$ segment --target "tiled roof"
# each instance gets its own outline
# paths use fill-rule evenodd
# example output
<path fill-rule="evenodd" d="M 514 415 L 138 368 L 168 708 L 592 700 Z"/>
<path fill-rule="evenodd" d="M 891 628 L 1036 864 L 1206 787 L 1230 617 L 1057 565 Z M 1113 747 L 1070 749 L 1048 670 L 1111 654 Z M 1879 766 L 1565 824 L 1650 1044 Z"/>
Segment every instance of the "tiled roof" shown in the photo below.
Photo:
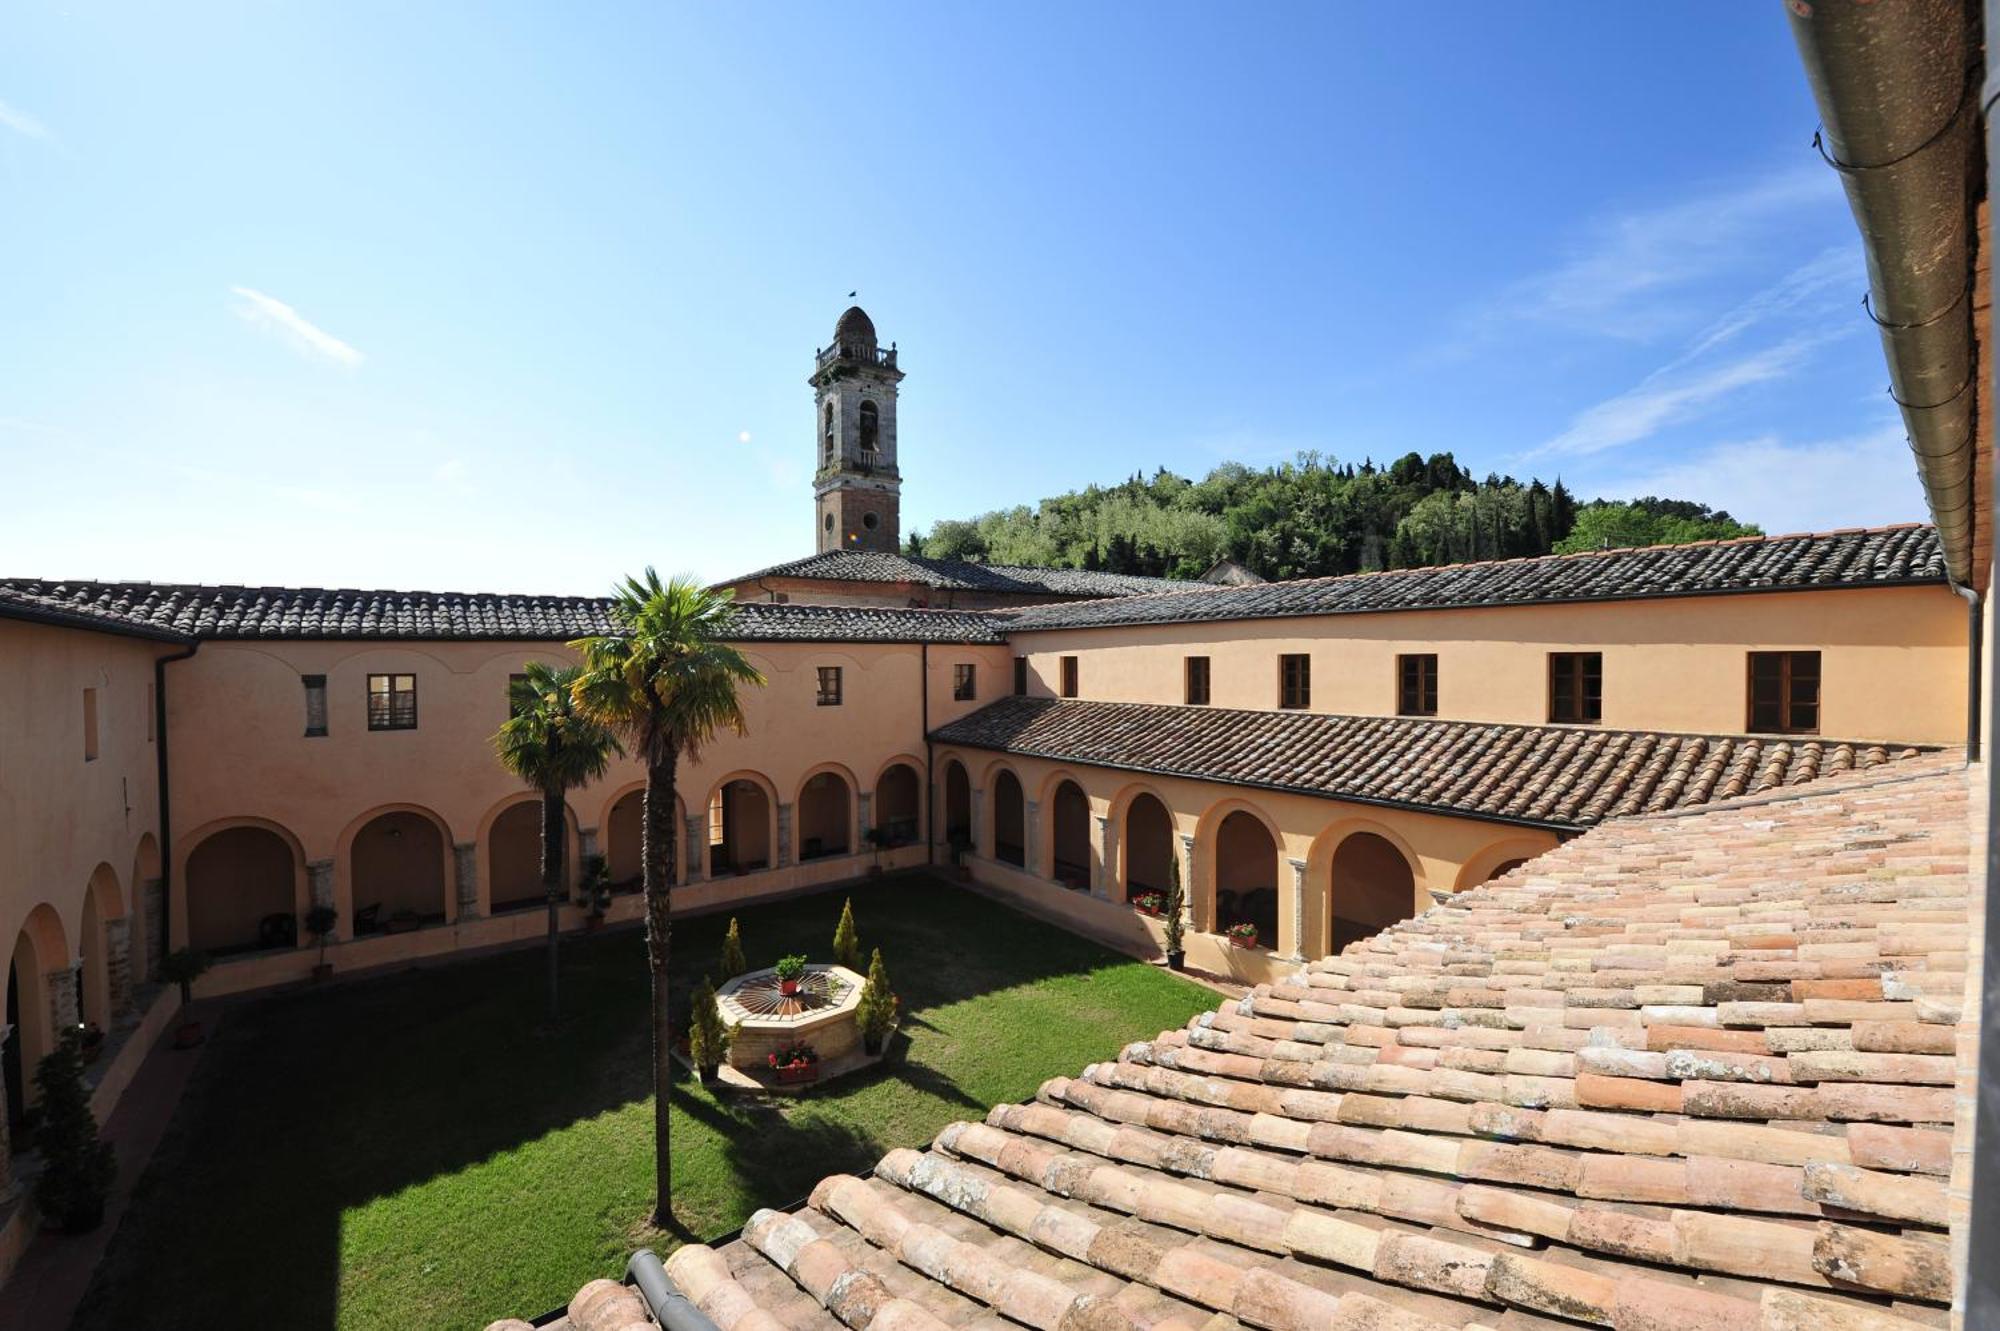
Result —
<path fill-rule="evenodd" d="M 1967 777 L 1954 761 L 1933 760 L 1685 814 L 1625 820 L 1591 832 L 1503 877 L 1074 1075 L 1044 1082 L 1035 1100 L 945 1127 L 927 1150 L 893 1149 L 867 1177 L 829 1176 L 797 1212 L 758 1211 L 735 1242 L 680 1247 L 666 1271 L 720 1331 L 916 1331 L 1013 1326 L 1050 1331 L 1423 1331 L 1597 1326 L 1626 1331 L 1904 1331 L 1946 1325 L 1955 1279 L 1946 1225 L 1961 1216 L 1970 1145 L 1954 1142 L 1954 1095 L 1971 1100 L 1977 1002 L 1965 1007 L 1969 901 Z M 637 1296 L 599 1280 L 568 1305 L 570 1331 L 646 1325 Z"/>
<path fill-rule="evenodd" d="M 824 552 L 728 580 L 731 584 L 761 578 L 786 578 L 884 583 L 915 583 L 942 589 L 1034 595 L 1099 598 L 1182 592 L 1208 585 L 1198 582 L 1089 571 L 1077 569 L 984 564 L 967 561 L 934 559 L 879 551 L 839 550 Z"/>
<path fill-rule="evenodd" d="M 187 642 L 189 637 L 170 628 L 156 627 L 88 601 L 79 601 L 62 594 L 41 590 L 46 584 L 27 582 L 0 582 L 0 619 L 14 619 L 164 641 Z"/>
<path fill-rule="evenodd" d="M 216 586 L 0 579 L 0 614 L 6 603 L 30 604 L 100 623 L 200 639 L 331 639 L 562 641 L 614 630 L 608 598 L 305 588 Z M 993 617 L 958 611 L 748 603 L 738 606 L 733 641 L 912 641 L 990 643 L 1003 641 Z"/>
<path fill-rule="evenodd" d="M 1027 630 L 1684 596 L 1944 582 L 1944 562 L 1933 527 L 1912 524 L 1871 530 L 1741 539 L 1276 582 L 1244 587 L 1197 586 L 1172 597 L 1138 597 L 1092 604 L 1056 604 L 1022 609 L 1011 616 L 1010 628 Z"/>
<path fill-rule="evenodd" d="M 1367 803 L 1384 803 L 1468 816 L 1567 829 L 1593 825 L 1607 818 L 1679 808 L 1805 782 L 1825 774 L 1871 767 L 1919 752 L 1918 747 L 1802 738 L 1759 738 L 1306 713 L 1019 697 L 1002 699 L 933 732 L 935 741 L 1059 761 L 1216 781 Z"/>

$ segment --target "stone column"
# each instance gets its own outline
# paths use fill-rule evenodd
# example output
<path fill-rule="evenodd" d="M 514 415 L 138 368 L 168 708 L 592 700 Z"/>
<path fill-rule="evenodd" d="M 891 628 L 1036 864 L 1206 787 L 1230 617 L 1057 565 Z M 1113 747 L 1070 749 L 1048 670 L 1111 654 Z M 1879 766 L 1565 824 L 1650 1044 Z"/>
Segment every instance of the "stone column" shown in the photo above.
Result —
<path fill-rule="evenodd" d="M 689 815 L 685 817 L 686 865 L 685 881 L 690 884 L 701 881 L 706 875 L 708 866 L 705 862 L 707 843 L 703 816 Z"/>
<path fill-rule="evenodd" d="M 1116 826 L 1107 814 L 1095 817 L 1097 833 L 1096 851 L 1091 868 L 1091 888 L 1093 895 L 1108 900 L 1114 895 L 1112 890 L 1116 869 Z"/>
<path fill-rule="evenodd" d="M 164 954 L 163 943 L 166 925 L 163 882 L 158 876 L 145 880 L 140 889 L 144 926 L 142 979 L 156 975 Z"/>
<path fill-rule="evenodd" d="M 478 918 L 477 844 L 473 842 L 455 844 L 454 854 L 458 919 Z"/>
<path fill-rule="evenodd" d="M 857 834 L 860 840 L 854 849 L 860 851 L 869 849 L 869 834 L 872 827 L 872 792 L 864 792 L 857 793 Z"/>
<path fill-rule="evenodd" d="M 71 966 L 46 973 L 44 977 L 53 1035 L 58 1040 L 63 1032 L 79 1024 L 79 1004 L 80 966 Z"/>
<path fill-rule="evenodd" d="M 8 1114 L 0 1111 L 0 1204 L 8 1201 L 14 1193 L 11 1171 L 11 1147 Z M 0 1021 L 0 1047 L 13 1036 L 15 1027 Z M 4 1105 L 6 1100 L 5 1066 L 0 1062 L 0 1105 Z"/>
<path fill-rule="evenodd" d="M 334 862 L 331 858 L 308 862 L 307 869 L 310 904 L 332 906 L 334 902 Z"/>
<path fill-rule="evenodd" d="M 599 845 L 599 830 L 595 827 L 579 828 L 579 861 L 586 861 L 593 856 L 600 854 Z"/>
<path fill-rule="evenodd" d="M 1196 889 L 1196 838 L 1191 834 L 1182 833 L 1179 837 L 1182 860 L 1182 877 L 1192 928 L 1199 932 L 1212 932 L 1209 903 L 1204 894 Z"/>
<path fill-rule="evenodd" d="M 124 1016 L 131 1007 L 133 986 L 131 935 L 131 920 L 128 915 L 104 922 L 107 969 L 107 985 L 110 1017 L 115 1020 Z"/>
<path fill-rule="evenodd" d="M 969 791 L 968 812 L 968 831 L 972 844 L 971 854 L 977 856 L 985 853 L 982 828 L 983 822 L 982 808 L 983 804 L 983 788 L 973 788 Z"/>
<path fill-rule="evenodd" d="M 1303 961 L 1305 957 L 1305 898 L 1307 883 L 1307 860 L 1292 858 L 1287 861 L 1291 867 L 1290 906 L 1289 915 L 1290 933 L 1289 946 L 1281 955 L 1281 959 L 1289 961 Z"/>
<path fill-rule="evenodd" d="M 1031 876 L 1041 876 L 1039 857 L 1041 837 L 1039 802 L 1023 799 L 1023 869 Z"/>
<path fill-rule="evenodd" d="M 778 868 L 790 867 L 792 861 L 792 825 L 793 805 L 788 802 L 777 805 L 777 841 L 775 863 Z"/>

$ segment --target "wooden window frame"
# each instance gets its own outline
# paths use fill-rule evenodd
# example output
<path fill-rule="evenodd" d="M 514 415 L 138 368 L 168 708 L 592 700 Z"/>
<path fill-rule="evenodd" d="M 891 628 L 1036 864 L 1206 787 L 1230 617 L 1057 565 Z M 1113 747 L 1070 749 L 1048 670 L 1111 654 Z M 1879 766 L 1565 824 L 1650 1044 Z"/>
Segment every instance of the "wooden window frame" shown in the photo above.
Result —
<path fill-rule="evenodd" d="M 843 668 L 839 666 L 823 666 L 816 667 L 816 706 L 843 706 L 844 694 Z"/>
<path fill-rule="evenodd" d="M 953 700 L 958 701 L 976 700 L 977 692 L 976 663 L 955 663 L 953 669 Z"/>
<path fill-rule="evenodd" d="M 1395 687 L 1396 715 L 1412 717 L 1433 717 L 1438 714 L 1439 666 L 1437 653 L 1397 654 L 1395 661 Z M 1415 705 L 1411 705 L 1406 676 L 1412 663 L 1417 669 Z"/>
<path fill-rule="evenodd" d="M 328 733 L 328 712 L 327 677 L 323 674 L 301 675 L 302 684 L 305 695 L 305 737 L 326 737 Z M 318 714 L 315 722 L 315 709 Z"/>
<path fill-rule="evenodd" d="M 1602 723 L 1603 672 L 1601 652 L 1580 652 L 1549 652 L 1548 659 L 1547 717 L 1551 724 L 1597 725 Z M 1561 715 L 1558 703 L 1558 681 L 1566 676 L 1569 682 L 1575 715 Z M 1591 710 L 1588 688 L 1591 662 L 1594 666 L 1597 683 L 1596 715 L 1587 715 Z"/>
<path fill-rule="evenodd" d="M 1756 734 L 1813 735 L 1821 733 L 1821 715 L 1823 708 L 1823 654 L 1817 649 L 1754 651 L 1746 653 L 1746 732 Z M 1774 657 L 1779 663 L 1778 725 L 1774 727 L 1758 726 L 1756 686 L 1758 661 Z M 1812 658 L 1810 703 L 1802 703 L 1794 695 L 1795 682 L 1802 677 L 1794 671 L 1802 658 Z M 1794 708 L 1809 707 L 1813 715 L 1812 725 L 1795 724 Z"/>
<path fill-rule="evenodd" d="M 1013 659 L 1013 696 L 1028 696 L 1028 660 L 1026 656 L 1017 655 Z"/>
<path fill-rule="evenodd" d="M 1206 655 L 1192 655 L 1184 657 L 1184 703 L 1191 706 L 1206 706 L 1211 704 L 1212 690 L 1211 658 Z"/>
<path fill-rule="evenodd" d="M 1279 673 L 1278 706 L 1281 710 L 1308 710 L 1311 704 L 1310 653 L 1285 653 L 1279 655 Z"/>
<path fill-rule="evenodd" d="M 366 675 L 368 730 L 373 731 L 414 730 L 418 728 L 418 703 L 417 680 L 415 673 L 406 672 L 377 672 Z M 388 687 L 378 695 L 387 700 L 386 708 L 379 713 L 376 704 L 378 693 L 375 683 L 378 679 L 388 681 Z M 406 715 L 397 707 L 396 698 L 407 695 L 408 702 Z M 401 690 L 396 687 L 396 680 L 409 680 L 408 690 Z"/>
<path fill-rule="evenodd" d="M 1078 657 L 1073 655 L 1064 655 L 1059 658 L 1060 697 L 1072 699 L 1078 698 L 1080 690 L 1079 680 L 1080 674 Z"/>

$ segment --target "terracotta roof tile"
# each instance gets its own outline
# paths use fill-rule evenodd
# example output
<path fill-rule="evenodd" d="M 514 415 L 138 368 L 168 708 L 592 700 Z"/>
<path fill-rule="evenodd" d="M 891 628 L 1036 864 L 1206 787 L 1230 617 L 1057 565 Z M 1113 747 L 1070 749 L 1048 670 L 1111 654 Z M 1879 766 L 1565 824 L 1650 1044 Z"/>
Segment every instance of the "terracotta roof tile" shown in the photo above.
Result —
<path fill-rule="evenodd" d="M 1819 777 L 1873 767 L 1923 751 L 1917 746 L 1799 738 L 1700 735 L 1179 706 L 1011 696 L 933 731 L 936 742 L 1083 764 L 1240 784 L 1367 803 L 1394 804 L 1555 828 L 1584 828 L 1609 818 L 1699 806 L 1716 799 L 1783 790 Z M 1683 782 L 1674 775 L 1700 765 L 1729 779 Z M 1631 1005 L 1629 991 L 1620 989 L 1615 1002 Z"/>

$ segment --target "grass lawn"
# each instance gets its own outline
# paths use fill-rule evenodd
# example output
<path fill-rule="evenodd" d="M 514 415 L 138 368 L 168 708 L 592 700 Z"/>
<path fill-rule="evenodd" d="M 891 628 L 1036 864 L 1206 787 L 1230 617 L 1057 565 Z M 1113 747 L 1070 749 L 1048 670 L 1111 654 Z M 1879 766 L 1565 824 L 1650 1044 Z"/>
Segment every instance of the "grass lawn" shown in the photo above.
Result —
<path fill-rule="evenodd" d="M 669 1243 L 644 1225 L 653 1173 L 643 940 L 635 930 L 564 941 L 564 1022 L 543 1027 L 543 953 L 525 951 L 253 1001 L 233 1010 L 209 1047 L 76 1323 L 77 1328 L 476 1328 L 501 1315 L 532 1316 L 564 1302 L 584 1280 L 618 1272 L 631 1246 Z M 922 873 L 856 887 L 852 893 L 863 949 L 880 945 L 906 1014 L 889 1063 L 786 1101 L 719 1098 L 683 1079 L 673 1093 L 675 1211 L 685 1229 L 707 1238 L 735 1229 L 760 1205 L 790 1205 L 827 1172 L 865 1170 L 891 1147 L 924 1145 L 942 1125 L 1030 1095 L 1044 1078 L 1078 1070 L 1216 1003 L 1214 994 Z M 743 909 L 738 916 L 752 967 L 796 950 L 826 961 L 843 892 Z M 674 934 L 675 984 L 684 993 L 717 959 L 727 915 L 679 921 Z"/>

